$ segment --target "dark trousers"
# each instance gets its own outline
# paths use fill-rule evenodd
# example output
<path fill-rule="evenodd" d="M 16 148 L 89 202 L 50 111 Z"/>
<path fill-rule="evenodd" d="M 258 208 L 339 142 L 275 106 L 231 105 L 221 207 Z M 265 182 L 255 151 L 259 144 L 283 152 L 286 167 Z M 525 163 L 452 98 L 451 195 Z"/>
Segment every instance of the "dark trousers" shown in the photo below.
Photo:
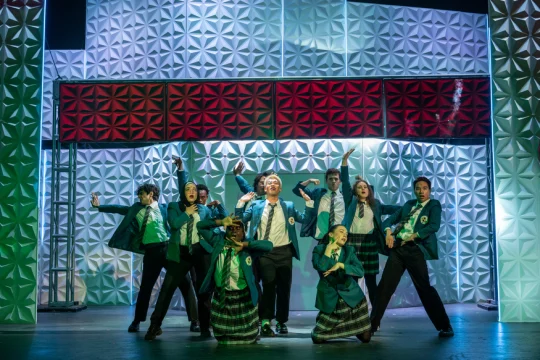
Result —
<path fill-rule="evenodd" d="M 160 326 L 167 312 L 174 293 L 176 288 L 189 272 L 191 268 L 195 268 L 196 278 L 194 284 L 195 290 L 198 295 L 197 304 L 200 326 L 202 331 L 208 331 L 210 323 L 210 306 L 211 294 L 199 294 L 200 287 L 205 278 L 210 266 L 210 254 L 206 253 L 200 245 L 193 245 L 193 254 L 190 254 L 188 246 L 180 246 L 180 262 L 169 261 L 166 275 L 159 294 L 155 309 L 151 317 L 151 323 Z"/>
<path fill-rule="evenodd" d="M 291 285 L 292 281 L 292 258 L 293 256 L 292 245 L 289 245 L 275 248 L 269 253 L 259 258 L 259 272 L 262 282 L 262 296 L 260 304 L 262 309 L 260 313 L 262 319 L 269 320 L 274 319 L 274 311 L 276 314 L 276 320 L 282 324 L 288 321 Z"/>
<path fill-rule="evenodd" d="M 427 264 L 423 254 L 419 247 L 412 243 L 392 249 L 384 270 L 378 287 L 377 296 L 377 302 L 374 306 L 371 317 L 372 329 L 377 329 L 387 307 L 391 297 L 395 291 L 405 270 L 408 271 L 422 303 L 430 319 L 437 330 L 445 329 L 450 326 L 450 322 L 442 302 L 435 288 L 430 285 Z"/>
<path fill-rule="evenodd" d="M 134 321 L 144 322 L 146 319 L 150 300 L 153 288 L 163 268 L 167 268 L 166 251 L 167 253 L 167 243 L 152 247 L 146 249 L 143 259 L 143 265 L 142 278 L 136 304 L 135 315 Z M 178 285 L 186 304 L 186 310 L 189 321 L 198 321 L 195 291 L 189 275 L 184 277 Z"/>
<path fill-rule="evenodd" d="M 365 274 L 364 278 L 368 292 L 370 301 L 372 306 L 372 313 L 377 299 L 377 290 L 376 275 L 374 274 Z M 356 277 L 352 277 L 357 281 L 357 283 L 360 278 Z"/>

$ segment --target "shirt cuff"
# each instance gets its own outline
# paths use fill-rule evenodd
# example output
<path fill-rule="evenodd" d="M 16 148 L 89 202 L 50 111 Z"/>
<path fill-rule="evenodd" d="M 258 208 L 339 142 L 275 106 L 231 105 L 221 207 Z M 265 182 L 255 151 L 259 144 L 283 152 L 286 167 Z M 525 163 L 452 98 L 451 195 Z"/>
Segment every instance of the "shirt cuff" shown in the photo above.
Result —
<path fill-rule="evenodd" d="M 311 201 L 306 201 L 306 207 L 313 208 L 314 206 L 314 200 L 309 200 Z"/>
<path fill-rule="evenodd" d="M 384 229 L 385 234 L 387 230 L 392 230 L 390 229 L 392 228 L 388 227 Z"/>
<path fill-rule="evenodd" d="M 245 205 L 245 203 L 241 201 L 238 201 L 236 205 L 236 208 L 243 208 Z"/>

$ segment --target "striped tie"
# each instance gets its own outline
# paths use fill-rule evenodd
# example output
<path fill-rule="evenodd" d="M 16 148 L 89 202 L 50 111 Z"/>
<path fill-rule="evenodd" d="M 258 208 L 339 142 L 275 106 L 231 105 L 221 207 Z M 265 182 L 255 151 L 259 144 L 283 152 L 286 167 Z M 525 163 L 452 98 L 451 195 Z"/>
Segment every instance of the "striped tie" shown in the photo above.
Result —
<path fill-rule="evenodd" d="M 422 204 L 418 204 L 417 206 L 413 208 L 405 218 L 401 220 L 399 224 L 396 227 L 393 232 L 393 235 L 394 237 L 398 235 L 405 225 L 416 212 L 417 211 L 423 207 Z"/>
<path fill-rule="evenodd" d="M 219 299 L 220 307 L 224 309 L 225 303 L 226 286 L 229 285 L 231 274 L 231 270 L 232 256 L 234 249 L 232 248 L 228 248 L 226 254 L 224 262 L 222 275 L 221 278 L 221 287 L 219 293 Z"/>
<path fill-rule="evenodd" d="M 361 220 L 364 216 L 364 207 L 365 203 L 363 202 L 359 202 L 359 207 L 358 216 Z"/>
<path fill-rule="evenodd" d="M 277 204 L 269 204 L 270 208 L 271 207 L 268 217 L 267 225 L 265 230 L 265 234 L 263 238 L 263 240 L 269 240 L 270 233 L 272 222 L 273 217 L 274 215 L 274 211 Z"/>
<path fill-rule="evenodd" d="M 189 253 L 192 254 L 192 239 L 194 223 L 194 219 L 193 215 L 189 215 L 189 220 L 187 223 L 187 232 L 186 237 L 189 249 Z"/>
<path fill-rule="evenodd" d="M 331 195 L 331 199 L 329 217 L 329 226 L 328 230 L 334 225 L 335 219 L 335 202 L 336 192 L 333 191 Z"/>

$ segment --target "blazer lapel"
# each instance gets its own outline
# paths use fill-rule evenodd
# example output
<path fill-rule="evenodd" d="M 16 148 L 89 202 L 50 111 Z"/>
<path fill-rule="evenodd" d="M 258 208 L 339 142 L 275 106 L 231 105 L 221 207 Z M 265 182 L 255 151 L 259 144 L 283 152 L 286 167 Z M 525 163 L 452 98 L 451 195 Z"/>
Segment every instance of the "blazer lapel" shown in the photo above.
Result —
<path fill-rule="evenodd" d="M 280 199 L 280 203 L 283 213 L 285 224 L 289 223 L 288 222 L 288 209 L 287 205 L 284 200 Z"/>

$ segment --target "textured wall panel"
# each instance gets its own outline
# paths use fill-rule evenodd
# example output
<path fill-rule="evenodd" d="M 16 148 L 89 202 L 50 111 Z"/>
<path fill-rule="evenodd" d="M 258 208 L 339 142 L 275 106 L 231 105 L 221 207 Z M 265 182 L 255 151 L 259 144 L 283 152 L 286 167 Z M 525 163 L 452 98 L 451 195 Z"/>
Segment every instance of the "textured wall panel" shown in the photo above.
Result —
<path fill-rule="evenodd" d="M 200 0 L 198 1 L 189 1 L 187 7 L 187 48 L 186 52 L 187 78 L 272 77 L 281 75 L 281 0 L 238 0 L 230 1 Z"/>
<path fill-rule="evenodd" d="M 412 138 L 416 137 L 427 138 L 434 137 L 438 138 L 451 137 L 487 137 L 490 133 L 490 117 L 489 84 L 487 77 L 486 79 L 430 79 L 408 80 L 388 80 L 384 82 L 385 87 L 387 122 L 387 136 L 398 138 Z"/>
<path fill-rule="evenodd" d="M 59 128 L 61 141 L 70 142 L 106 142 L 153 141 L 165 139 L 165 85 L 156 83 L 120 83 L 114 84 L 102 83 L 100 84 L 60 84 L 60 105 Z"/>
<path fill-rule="evenodd" d="M 378 80 L 313 81 L 281 81 L 276 83 L 276 138 L 281 139 L 293 138 L 294 139 L 364 137 L 381 137 L 384 132 L 383 118 L 381 106 L 382 96 L 382 82 Z"/>
<path fill-rule="evenodd" d="M 38 248 L 38 221 L 41 107 L 42 90 L 44 14 L 43 9 L 43 1 L 2 1 L 0 8 L 0 52 L 1 56 L 0 79 L 0 116 L 2 120 L 2 128 L 0 138 L 0 197 L 11 201 L 3 201 L 0 207 L 0 307 L 0 323 L 36 323 L 37 252 Z"/>
<path fill-rule="evenodd" d="M 271 82 L 209 82 L 205 83 L 186 83 L 168 84 L 168 140 L 203 140 L 254 139 L 269 139 L 273 137 L 273 99 Z"/>
<path fill-rule="evenodd" d="M 43 74 L 43 106 L 42 137 L 43 141 L 52 139 L 53 103 L 53 80 L 60 76 L 62 80 L 80 80 L 85 79 L 86 71 L 86 64 L 85 51 L 81 50 L 68 50 L 56 51 L 45 51 L 45 58 Z"/>
<path fill-rule="evenodd" d="M 91 304 L 125 305 L 131 303 L 132 254 L 128 252 L 110 248 L 106 245 L 122 219 L 122 215 L 101 213 L 90 207 L 90 195 L 92 191 L 98 193 L 101 204 L 115 204 L 129 206 L 136 200 L 133 189 L 133 171 L 134 149 L 115 149 L 113 150 L 79 150 L 77 161 L 77 198 L 76 207 L 77 211 L 76 224 L 76 268 L 75 299 Z"/>
<path fill-rule="evenodd" d="M 491 34 L 492 93 L 494 128 L 494 140 L 495 206 L 499 288 L 499 316 L 501 321 L 540 321 L 540 191 L 540 161 L 536 154 L 540 141 L 540 114 L 539 97 L 540 70 L 539 53 L 540 34 L 538 31 L 539 1 L 527 0 L 513 1 L 491 0 L 489 11 Z"/>
<path fill-rule="evenodd" d="M 341 0 L 290 0 L 284 2 L 283 47 L 283 76 L 346 76 L 345 39 L 346 41 L 345 2 Z"/>
<path fill-rule="evenodd" d="M 440 74 L 489 74 L 486 15 L 438 10 L 347 2 L 347 76 L 366 76 L 397 75 L 402 76 Z"/>

